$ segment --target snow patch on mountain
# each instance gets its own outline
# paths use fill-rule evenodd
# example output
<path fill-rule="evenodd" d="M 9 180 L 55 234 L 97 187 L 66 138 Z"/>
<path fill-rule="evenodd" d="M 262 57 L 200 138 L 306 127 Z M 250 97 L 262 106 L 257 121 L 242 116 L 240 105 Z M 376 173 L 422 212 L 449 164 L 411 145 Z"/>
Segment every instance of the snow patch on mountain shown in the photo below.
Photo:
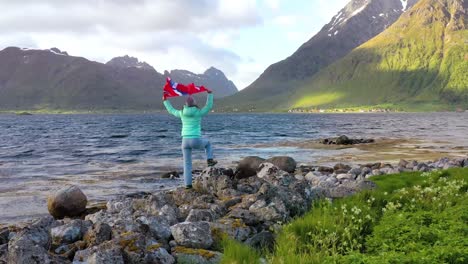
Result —
<path fill-rule="evenodd" d="M 406 11 L 407 6 L 408 4 L 408 0 L 400 0 L 403 8 L 402 7 L 402 11 Z"/>

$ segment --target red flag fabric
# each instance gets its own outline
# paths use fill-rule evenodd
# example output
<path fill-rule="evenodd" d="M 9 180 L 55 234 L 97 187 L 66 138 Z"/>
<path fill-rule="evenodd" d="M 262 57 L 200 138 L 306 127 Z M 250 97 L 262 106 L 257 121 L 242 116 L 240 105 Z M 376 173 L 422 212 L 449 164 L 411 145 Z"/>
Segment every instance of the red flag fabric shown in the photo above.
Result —
<path fill-rule="evenodd" d="M 210 91 L 210 90 L 203 86 L 196 86 L 192 83 L 187 85 L 180 84 L 173 81 L 168 76 L 165 86 L 163 87 L 164 99 L 166 99 L 172 97 L 176 97 L 186 95 L 190 95 L 202 92 L 206 92 Z"/>

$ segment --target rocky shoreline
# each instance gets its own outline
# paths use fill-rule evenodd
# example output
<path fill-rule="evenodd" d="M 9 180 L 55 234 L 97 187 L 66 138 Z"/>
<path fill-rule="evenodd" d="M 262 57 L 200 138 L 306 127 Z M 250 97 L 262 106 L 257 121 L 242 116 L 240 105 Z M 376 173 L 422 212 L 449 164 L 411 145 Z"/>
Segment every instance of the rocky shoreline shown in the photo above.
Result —
<path fill-rule="evenodd" d="M 257 248 L 271 248 L 274 243 L 274 232 L 294 217 L 304 214 L 314 200 L 322 198 L 334 199 L 348 196 L 365 189 L 376 188 L 368 177 L 410 171 L 420 171 L 424 172 L 455 167 L 468 167 L 468 158 L 444 158 L 430 162 L 407 161 L 402 160 L 397 164 L 378 163 L 355 165 L 337 164 L 333 167 L 298 165 L 291 157 L 275 157 L 267 160 L 257 157 L 247 157 L 240 161 L 236 168 L 207 168 L 195 179 L 191 191 L 182 188 L 150 194 L 142 194 L 116 198 L 107 202 L 104 208 L 86 209 L 86 196 L 76 187 L 68 187 L 52 195 L 49 200 L 49 212 L 57 218 L 50 216 L 44 217 L 26 226 L 13 226 L 0 228 L 0 263 L 218 263 L 222 257 L 220 241 L 227 236 Z"/>

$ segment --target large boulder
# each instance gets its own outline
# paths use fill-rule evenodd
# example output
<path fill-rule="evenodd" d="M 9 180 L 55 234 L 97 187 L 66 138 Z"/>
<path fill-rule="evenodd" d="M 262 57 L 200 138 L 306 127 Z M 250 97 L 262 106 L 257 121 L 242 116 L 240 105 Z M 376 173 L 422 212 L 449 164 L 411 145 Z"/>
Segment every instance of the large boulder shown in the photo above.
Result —
<path fill-rule="evenodd" d="M 208 222 L 184 222 L 171 226 L 171 231 L 174 238 L 177 244 L 185 247 L 196 248 L 201 248 L 206 249 L 210 248 L 213 243 L 213 240 L 211 235 L 210 226 Z"/>
<path fill-rule="evenodd" d="M 278 157 L 273 157 L 266 160 L 266 162 L 269 162 L 273 164 L 280 169 L 287 172 L 292 173 L 295 171 L 297 165 L 296 161 L 292 158 L 287 156 L 276 156 Z"/>
<path fill-rule="evenodd" d="M 87 198 L 85 194 L 76 186 L 73 185 L 68 187 L 64 188 L 49 196 L 47 201 L 49 213 L 56 218 L 60 219 L 66 217 L 80 216 L 86 209 L 87 202 Z"/>
<path fill-rule="evenodd" d="M 238 163 L 235 174 L 236 179 L 240 179 L 250 177 L 256 175 L 258 167 L 262 163 L 266 160 L 257 156 L 249 156 L 244 158 Z"/>

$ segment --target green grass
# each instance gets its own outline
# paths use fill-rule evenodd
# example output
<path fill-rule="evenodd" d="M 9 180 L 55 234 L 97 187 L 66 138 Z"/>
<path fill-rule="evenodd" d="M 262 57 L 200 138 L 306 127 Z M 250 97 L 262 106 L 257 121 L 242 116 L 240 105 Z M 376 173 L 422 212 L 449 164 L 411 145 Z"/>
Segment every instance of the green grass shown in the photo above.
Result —
<path fill-rule="evenodd" d="M 430 173 L 415 172 L 375 177 L 371 178 L 378 186 L 376 190 L 362 192 L 354 196 L 330 202 L 326 200 L 318 201 L 309 213 L 284 226 L 277 236 L 277 241 L 274 252 L 269 253 L 263 252 L 264 257 L 271 263 L 438 263 L 468 263 L 468 201 L 467 193 L 468 169 L 452 169 L 445 171 L 437 171 Z M 244 263 L 239 261 L 249 257 L 258 258 L 258 253 L 244 246 L 234 254 L 225 254 L 223 263 Z M 225 252 L 231 252 L 231 245 L 224 247 Z"/>
<path fill-rule="evenodd" d="M 231 239 L 224 238 L 222 242 L 222 246 L 224 250 L 224 254 L 223 258 L 221 262 L 223 264 L 229 264 L 233 263 L 242 264 L 260 264 L 261 253 L 253 249 L 246 245 Z"/>

